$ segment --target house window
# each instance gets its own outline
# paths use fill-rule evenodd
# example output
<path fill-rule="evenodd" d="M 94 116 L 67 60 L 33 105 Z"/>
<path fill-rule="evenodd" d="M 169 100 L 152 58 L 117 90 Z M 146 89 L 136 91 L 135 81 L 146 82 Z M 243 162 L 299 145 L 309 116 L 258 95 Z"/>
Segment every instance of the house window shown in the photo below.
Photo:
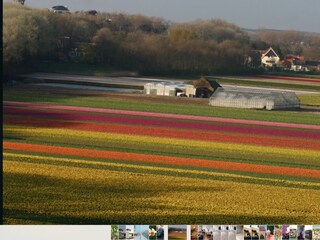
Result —
<path fill-rule="evenodd" d="M 266 56 L 271 57 L 276 57 L 276 54 L 272 51 L 270 50 L 266 55 Z"/>

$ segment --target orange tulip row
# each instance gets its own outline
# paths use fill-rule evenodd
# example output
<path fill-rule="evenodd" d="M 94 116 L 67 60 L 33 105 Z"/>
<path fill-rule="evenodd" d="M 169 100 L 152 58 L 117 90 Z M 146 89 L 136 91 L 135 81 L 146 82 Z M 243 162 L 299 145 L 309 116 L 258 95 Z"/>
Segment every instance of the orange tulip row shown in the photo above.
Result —
<path fill-rule="evenodd" d="M 267 174 L 284 175 L 311 178 L 320 179 L 320 170 L 307 169 L 301 168 L 294 168 L 253 164 L 229 162 L 210 160 L 196 159 L 153 155 L 111 151 L 87 149 L 81 149 L 77 148 L 31 144 L 11 142 L 4 142 L 2 147 L 6 150 L 11 150 L 41 153 L 61 155 L 94 158 L 110 159 L 114 160 L 139 162 L 163 164 L 190 167 L 196 167 L 201 168 L 223 170 L 230 171 L 249 172 Z"/>

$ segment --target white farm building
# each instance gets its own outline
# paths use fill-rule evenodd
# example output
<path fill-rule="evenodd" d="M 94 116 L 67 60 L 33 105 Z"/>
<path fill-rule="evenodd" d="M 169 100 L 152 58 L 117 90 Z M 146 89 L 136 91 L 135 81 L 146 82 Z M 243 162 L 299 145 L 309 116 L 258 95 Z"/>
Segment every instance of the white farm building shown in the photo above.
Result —
<path fill-rule="evenodd" d="M 193 97 L 195 94 L 196 88 L 192 85 L 186 84 L 182 82 L 158 82 L 160 83 L 154 82 L 156 83 L 148 83 L 144 85 L 144 93 L 147 94 L 151 95 L 170 96 L 178 96 L 182 94 L 183 94 L 188 97 Z"/>
<path fill-rule="evenodd" d="M 213 94 L 209 100 L 209 105 L 223 107 L 245 108 L 258 109 L 266 109 L 268 110 L 277 109 L 300 108 L 300 102 L 295 93 L 291 92 L 276 91 L 268 90 L 255 90 L 247 88 L 235 87 L 229 87 L 227 88 L 218 88 Z"/>

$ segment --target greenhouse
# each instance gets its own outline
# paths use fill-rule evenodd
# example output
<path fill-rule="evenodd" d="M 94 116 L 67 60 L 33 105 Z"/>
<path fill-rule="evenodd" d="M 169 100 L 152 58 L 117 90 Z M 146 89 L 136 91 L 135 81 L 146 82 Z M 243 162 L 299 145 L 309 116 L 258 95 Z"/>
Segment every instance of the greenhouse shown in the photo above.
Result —
<path fill-rule="evenodd" d="M 186 84 L 182 82 L 161 82 L 159 83 L 148 83 L 144 85 L 144 93 L 147 94 L 153 95 L 168 96 L 177 96 L 181 94 L 185 94 L 185 96 L 192 97 L 195 95 L 196 90 L 193 85 Z"/>
<path fill-rule="evenodd" d="M 300 102 L 295 93 L 291 92 L 276 91 L 270 90 L 258 90 L 250 88 L 232 87 L 227 88 L 218 88 L 214 93 L 209 100 L 209 105 L 223 107 L 245 108 L 260 109 L 265 109 L 269 110 L 276 109 L 285 109 L 300 108 Z"/>

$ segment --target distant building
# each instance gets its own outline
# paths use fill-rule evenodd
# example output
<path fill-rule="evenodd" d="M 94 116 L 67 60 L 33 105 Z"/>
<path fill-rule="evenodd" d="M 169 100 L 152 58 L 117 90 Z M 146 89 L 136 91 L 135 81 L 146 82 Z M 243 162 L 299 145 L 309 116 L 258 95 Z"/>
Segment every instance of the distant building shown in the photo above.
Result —
<path fill-rule="evenodd" d="M 84 12 L 88 15 L 97 16 L 98 14 L 99 13 L 95 10 L 91 10 Z"/>
<path fill-rule="evenodd" d="M 70 12 L 67 6 L 57 5 L 59 6 L 54 6 L 48 9 L 51 11 L 55 13 L 70 13 Z"/>
<path fill-rule="evenodd" d="M 263 52 L 262 51 L 261 60 L 261 65 L 266 68 L 272 68 L 280 66 L 281 64 L 280 58 L 274 50 L 270 47 L 269 49 Z"/>
<path fill-rule="evenodd" d="M 320 71 L 320 61 L 310 61 L 306 60 L 305 62 L 305 66 L 307 67 L 309 71 Z"/>
<path fill-rule="evenodd" d="M 182 82 L 156 82 L 152 83 L 148 83 L 144 85 L 144 93 L 149 95 L 168 96 L 179 96 L 192 97 L 194 96 L 196 92 L 196 88 L 192 85 L 186 84 Z"/>
<path fill-rule="evenodd" d="M 298 71 L 306 71 L 304 72 L 313 71 L 319 71 L 320 69 L 320 62 L 318 61 L 314 61 L 304 60 L 306 59 L 302 56 L 292 55 L 287 55 L 282 61 L 282 63 L 286 70 L 289 70 L 297 72 Z"/>
<path fill-rule="evenodd" d="M 282 60 L 282 64 L 286 70 L 299 71 L 306 71 L 306 70 L 303 65 L 304 65 L 304 58 L 305 57 L 296 55 L 288 54 L 290 55 L 286 55 L 284 59 Z"/>
<path fill-rule="evenodd" d="M 25 1 L 26 0 L 13 0 L 14 3 L 18 3 L 22 5 L 24 5 Z"/>
<path fill-rule="evenodd" d="M 213 94 L 209 100 L 209 105 L 221 107 L 245 108 L 258 109 L 264 109 L 268 110 L 277 109 L 300 108 L 300 102 L 298 98 L 295 93 L 291 92 L 276 91 L 268 90 L 256 90 L 240 87 L 229 87 L 227 88 L 218 88 Z"/>
<path fill-rule="evenodd" d="M 222 87 L 221 86 L 217 81 L 213 80 L 209 80 L 203 76 L 198 80 L 192 81 L 191 83 L 196 89 L 196 91 L 195 96 L 198 98 L 209 98 L 218 87 Z"/>

